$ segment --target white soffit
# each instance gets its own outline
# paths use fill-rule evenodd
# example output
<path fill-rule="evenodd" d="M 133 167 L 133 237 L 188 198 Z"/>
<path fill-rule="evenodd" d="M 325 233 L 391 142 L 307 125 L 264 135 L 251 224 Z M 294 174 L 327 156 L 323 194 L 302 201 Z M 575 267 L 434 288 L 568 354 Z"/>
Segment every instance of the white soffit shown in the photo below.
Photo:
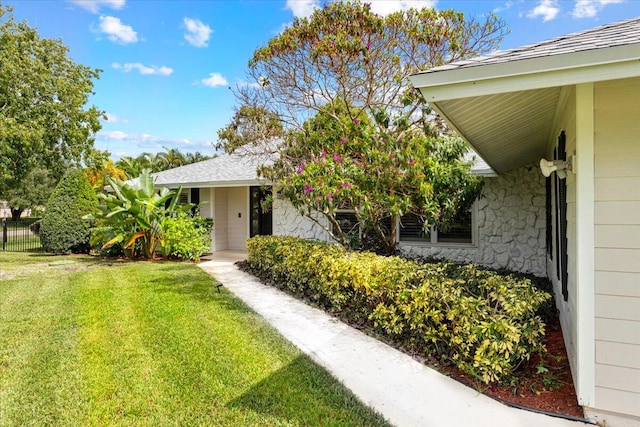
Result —
<path fill-rule="evenodd" d="M 505 93 L 436 102 L 433 106 L 461 136 L 465 138 L 496 172 L 501 173 L 535 162 L 545 155 L 545 148 L 550 136 L 561 88 L 555 87 L 543 89 Z"/>

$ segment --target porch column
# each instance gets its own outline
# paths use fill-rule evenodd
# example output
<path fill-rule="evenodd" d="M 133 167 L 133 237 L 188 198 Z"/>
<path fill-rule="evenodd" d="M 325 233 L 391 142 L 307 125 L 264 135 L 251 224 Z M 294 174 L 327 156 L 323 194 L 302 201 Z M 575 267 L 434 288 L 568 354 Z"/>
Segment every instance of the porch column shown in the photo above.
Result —
<path fill-rule="evenodd" d="M 594 83 L 576 84 L 576 156 L 574 166 L 576 177 L 576 288 L 577 298 L 576 302 L 577 312 L 577 396 L 580 404 L 591 407 L 595 406 L 595 254 L 594 180 Z"/>

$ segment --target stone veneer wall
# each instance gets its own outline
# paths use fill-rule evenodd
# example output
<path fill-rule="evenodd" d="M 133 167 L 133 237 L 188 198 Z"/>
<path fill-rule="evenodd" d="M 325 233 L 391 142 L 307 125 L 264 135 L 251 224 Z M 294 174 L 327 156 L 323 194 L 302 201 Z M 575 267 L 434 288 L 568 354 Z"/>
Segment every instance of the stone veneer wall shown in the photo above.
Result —
<path fill-rule="evenodd" d="M 310 219 L 298 213 L 298 212 L 289 201 L 274 197 L 273 206 L 273 234 L 276 235 L 297 237 L 315 240 L 326 241 L 328 237 L 327 233 L 318 225 Z"/>
<path fill-rule="evenodd" d="M 446 259 L 462 262 L 470 262 L 494 268 L 504 268 L 546 277 L 546 254 L 545 179 L 536 165 L 523 167 L 497 177 L 485 178 L 485 184 L 482 195 L 475 204 L 475 216 L 477 231 L 476 246 L 435 245 L 400 243 L 401 250 L 410 256 L 419 256 Z"/>
<path fill-rule="evenodd" d="M 475 246 L 421 244 L 412 242 L 401 242 L 399 246 L 404 253 L 412 257 L 430 257 L 477 264 L 495 268 L 504 268 L 546 277 L 546 256 L 545 183 L 537 165 L 530 165 L 496 177 L 486 178 L 482 195 L 476 203 L 475 219 L 477 228 L 476 242 Z M 327 233 L 311 220 L 299 214 L 288 201 L 275 198 L 274 202 L 273 231 L 274 235 L 286 235 L 324 241 L 330 240 Z"/>

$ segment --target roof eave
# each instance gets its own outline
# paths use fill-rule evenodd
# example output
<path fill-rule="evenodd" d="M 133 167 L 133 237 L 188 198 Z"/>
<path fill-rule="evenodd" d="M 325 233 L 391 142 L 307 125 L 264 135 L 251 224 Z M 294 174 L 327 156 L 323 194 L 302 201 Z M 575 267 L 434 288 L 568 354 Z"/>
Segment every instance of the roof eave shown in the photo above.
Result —
<path fill-rule="evenodd" d="M 420 89 L 426 101 L 432 103 L 439 101 L 510 92 L 568 85 L 630 77 L 640 75 L 640 43 L 632 44 L 529 59 L 516 61 L 465 67 L 416 74 L 410 77 L 410 81 L 415 87 Z"/>
<path fill-rule="evenodd" d="M 252 179 L 250 180 L 240 180 L 218 181 L 189 182 L 184 183 L 178 182 L 164 182 L 160 183 L 156 182 L 154 185 L 157 187 L 164 187 L 175 188 L 180 186 L 183 188 L 208 188 L 231 187 L 241 187 L 262 185 L 268 183 L 268 180 Z"/>

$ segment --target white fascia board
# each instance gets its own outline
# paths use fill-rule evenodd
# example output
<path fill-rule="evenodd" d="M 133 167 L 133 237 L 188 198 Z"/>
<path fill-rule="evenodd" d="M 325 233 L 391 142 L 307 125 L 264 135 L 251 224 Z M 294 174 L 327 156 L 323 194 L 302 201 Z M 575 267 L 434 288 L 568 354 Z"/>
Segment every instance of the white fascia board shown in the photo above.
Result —
<path fill-rule="evenodd" d="M 518 91 L 577 84 L 639 76 L 640 72 L 640 44 L 628 45 L 587 51 L 500 63 L 473 66 L 454 69 L 416 74 L 409 78 L 414 87 L 420 89 L 426 101 L 431 102 Z"/>
<path fill-rule="evenodd" d="M 270 185 L 268 181 L 262 180 L 235 180 L 231 181 L 224 181 L 206 182 L 170 183 L 155 183 L 155 187 L 163 187 L 174 188 L 180 186 L 185 189 L 190 188 L 202 188 L 241 187 L 265 185 L 265 184 Z"/>

